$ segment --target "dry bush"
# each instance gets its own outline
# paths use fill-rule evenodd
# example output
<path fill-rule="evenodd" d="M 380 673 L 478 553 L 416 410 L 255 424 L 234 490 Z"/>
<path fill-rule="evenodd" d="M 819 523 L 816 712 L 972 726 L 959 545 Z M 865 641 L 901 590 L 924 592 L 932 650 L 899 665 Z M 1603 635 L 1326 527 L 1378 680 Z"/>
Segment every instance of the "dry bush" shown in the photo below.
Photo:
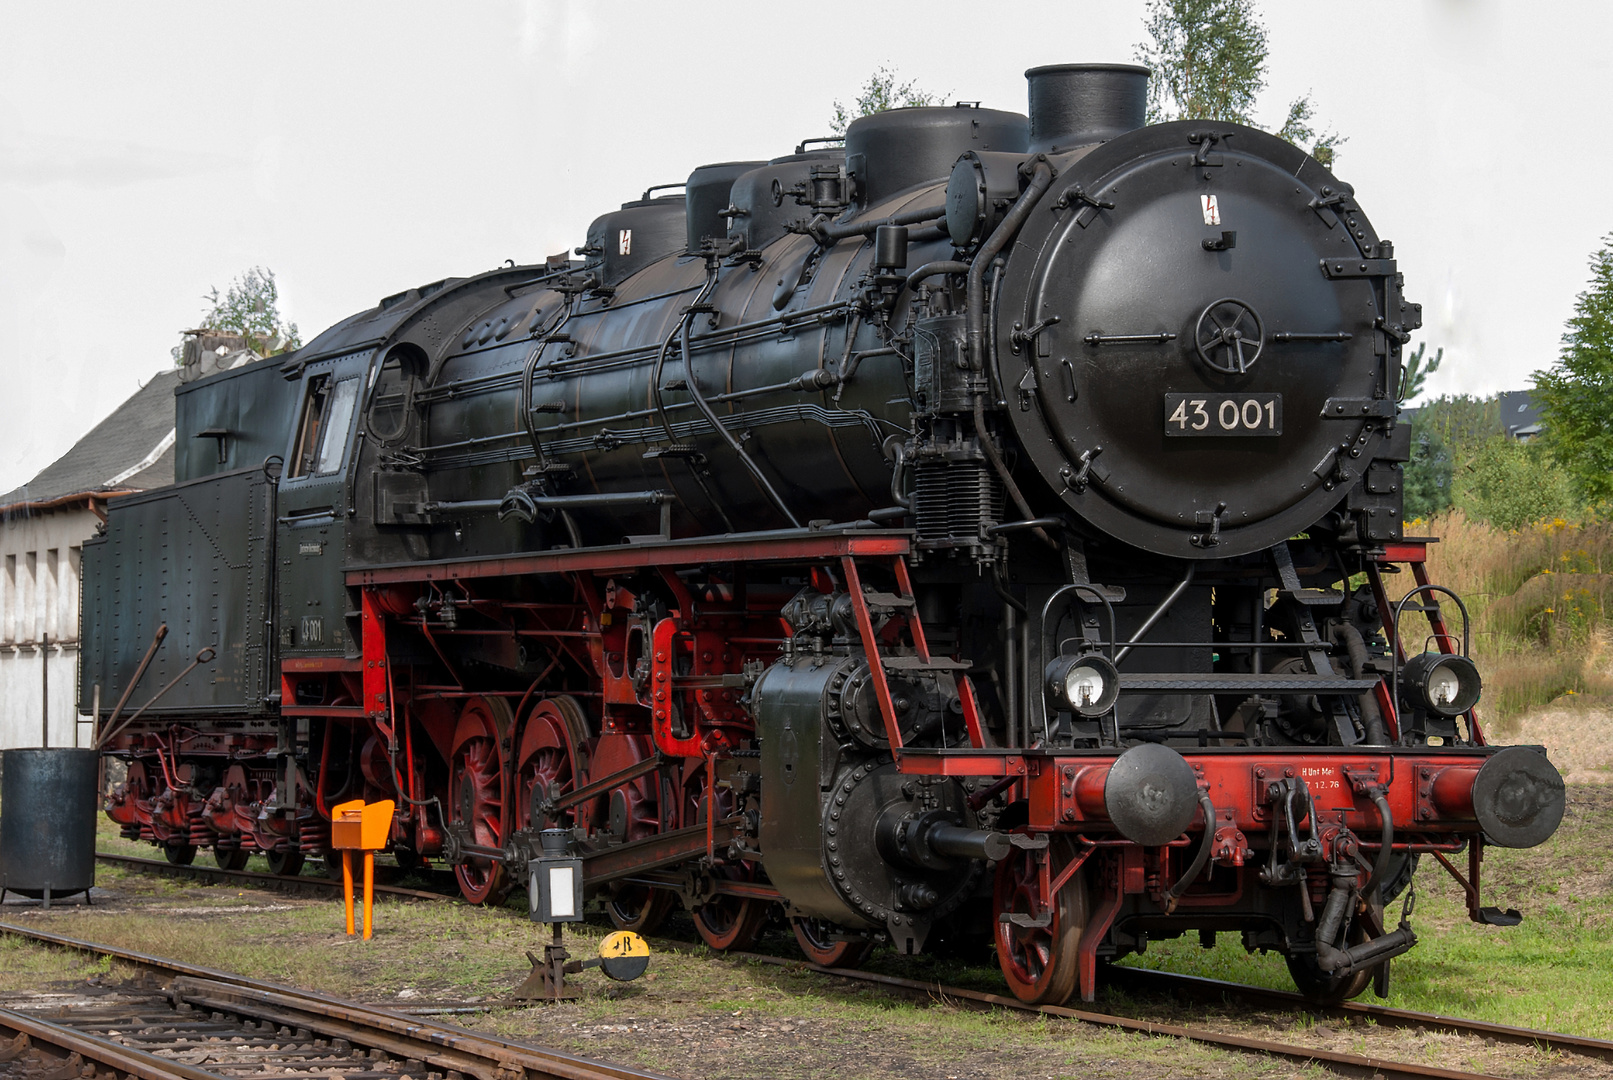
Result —
<path fill-rule="evenodd" d="M 1578 698 L 1596 703 L 1613 702 L 1613 671 L 1609 670 L 1608 638 L 1613 627 L 1613 522 L 1572 523 L 1558 518 L 1515 530 L 1497 529 L 1453 511 L 1426 523 L 1414 523 L 1407 531 L 1440 537 L 1440 542 L 1429 546 L 1428 568 L 1433 581 L 1454 589 L 1465 601 L 1473 620 L 1473 650 L 1485 676 L 1484 712 L 1502 731 L 1515 730 L 1521 713 L 1560 699 Z M 1416 619 L 1408 617 L 1404 630 L 1408 642 L 1415 642 Z"/>

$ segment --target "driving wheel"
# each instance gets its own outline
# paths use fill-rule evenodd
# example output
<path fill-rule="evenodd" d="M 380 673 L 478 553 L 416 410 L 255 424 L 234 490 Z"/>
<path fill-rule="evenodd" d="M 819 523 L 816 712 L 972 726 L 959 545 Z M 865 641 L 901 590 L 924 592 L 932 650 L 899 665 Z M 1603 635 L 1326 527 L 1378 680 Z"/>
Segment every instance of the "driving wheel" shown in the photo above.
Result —
<path fill-rule="evenodd" d="M 792 917 L 790 923 L 802 951 L 812 963 L 822 967 L 858 968 L 872 955 L 874 942 L 865 938 L 836 936 L 844 934 L 838 926 L 824 920 L 799 917 Z"/>
<path fill-rule="evenodd" d="M 462 838 L 477 846 L 502 849 L 507 834 L 504 759 L 499 746 L 510 725 L 510 708 L 501 698 L 468 698 L 456 729 L 451 766 L 449 806 L 453 825 L 459 826 Z M 503 862 L 483 855 L 465 855 L 453 868 L 463 898 L 474 904 L 500 904 L 511 886 Z"/>

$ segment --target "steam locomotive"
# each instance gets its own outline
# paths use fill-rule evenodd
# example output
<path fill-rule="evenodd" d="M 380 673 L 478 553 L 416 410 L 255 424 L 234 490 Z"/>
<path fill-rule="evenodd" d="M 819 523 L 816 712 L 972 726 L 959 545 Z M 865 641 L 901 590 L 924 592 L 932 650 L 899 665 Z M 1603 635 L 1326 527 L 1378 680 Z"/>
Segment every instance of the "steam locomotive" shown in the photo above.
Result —
<path fill-rule="evenodd" d="M 909 954 L 936 942 L 989 938 L 1011 991 L 1030 1003 L 1093 997 L 1099 963 L 1193 931 L 1284 955 L 1300 989 L 1321 1001 L 1386 990 L 1390 960 L 1415 945 L 1407 901 L 1419 857 L 1430 854 L 1462 883 L 1475 921 L 1517 922 L 1479 899 L 1484 848 L 1539 845 L 1561 822 L 1565 787 L 1541 749 L 1487 744 L 1462 600 L 1426 575 L 1426 539 L 1402 535 L 1401 349 L 1421 315 L 1350 187 L 1296 147 L 1253 128 L 1206 120 L 1144 126 L 1145 68 L 1085 64 L 1029 70 L 1029 115 L 970 106 L 897 109 L 853 121 L 841 146 L 810 140 L 783 157 L 697 167 L 675 195 L 657 188 L 594 221 L 576 255 L 438 281 L 389 296 L 293 353 L 186 383 L 176 393 L 176 484 L 114 502 L 102 535 L 84 547 L 82 705 L 129 771 L 106 806 L 115 822 L 183 863 L 208 846 L 223 866 L 260 851 L 284 874 L 327 852 L 331 807 L 352 798 L 396 800 L 389 843 L 400 862 L 450 865 L 467 900 L 494 904 L 561 849 L 619 927 L 648 932 L 681 903 L 713 948 L 742 948 L 781 916 L 817 964 L 858 964 L 882 940 Z"/>

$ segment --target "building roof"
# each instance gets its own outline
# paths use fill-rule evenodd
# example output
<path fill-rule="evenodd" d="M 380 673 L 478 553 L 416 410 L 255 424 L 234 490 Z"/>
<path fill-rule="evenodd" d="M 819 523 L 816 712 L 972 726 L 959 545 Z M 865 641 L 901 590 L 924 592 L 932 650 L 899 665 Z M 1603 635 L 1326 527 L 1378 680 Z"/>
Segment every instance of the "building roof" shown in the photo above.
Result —
<path fill-rule="evenodd" d="M 81 439 L 69 451 L 22 486 L 0 496 L 0 513 L 29 508 L 42 508 L 92 494 L 109 494 L 145 490 L 174 482 L 175 392 L 181 374 L 176 368 L 161 371 Z"/>
<path fill-rule="evenodd" d="M 1501 421 L 1508 434 L 1514 438 L 1526 438 L 1541 433 L 1543 420 L 1540 407 L 1529 391 L 1511 391 L 1498 394 Z"/>

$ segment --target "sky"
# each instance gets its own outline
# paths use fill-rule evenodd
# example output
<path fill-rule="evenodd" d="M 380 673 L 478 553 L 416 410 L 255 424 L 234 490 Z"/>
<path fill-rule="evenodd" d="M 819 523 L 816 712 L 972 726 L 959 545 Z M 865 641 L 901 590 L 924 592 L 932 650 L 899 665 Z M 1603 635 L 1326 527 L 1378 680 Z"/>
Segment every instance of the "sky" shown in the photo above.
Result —
<path fill-rule="evenodd" d="M 538 0 L 492 2 L 58 3 L 0 0 L 0 366 L 0 492 L 28 481 L 171 360 L 169 351 L 207 308 L 204 296 L 255 265 L 275 271 L 284 312 L 308 340 L 331 323 L 412 286 L 569 250 L 581 243 L 589 220 L 653 185 L 680 181 L 700 163 L 774 157 L 827 130 L 827 118 L 882 64 L 933 93 L 1023 112 L 1026 68 L 1056 62 L 1130 62 L 1143 35 L 1144 0 L 971 4 L 821 0 L 815 5 Z M 1346 137 L 1336 164 L 1381 236 L 1394 241 L 1409 297 L 1424 304 L 1425 327 L 1413 340 L 1445 354 L 1429 392 L 1481 394 L 1526 387 L 1531 372 L 1552 363 L 1592 255 L 1613 227 L 1613 205 L 1601 189 L 1613 169 L 1613 141 L 1603 138 L 1613 6 L 1598 0 L 1353 0 L 1349 5 L 1263 0 L 1271 57 L 1257 118 L 1278 127 L 1289 101 L 1309 92 L 1320 120 Z"/>

